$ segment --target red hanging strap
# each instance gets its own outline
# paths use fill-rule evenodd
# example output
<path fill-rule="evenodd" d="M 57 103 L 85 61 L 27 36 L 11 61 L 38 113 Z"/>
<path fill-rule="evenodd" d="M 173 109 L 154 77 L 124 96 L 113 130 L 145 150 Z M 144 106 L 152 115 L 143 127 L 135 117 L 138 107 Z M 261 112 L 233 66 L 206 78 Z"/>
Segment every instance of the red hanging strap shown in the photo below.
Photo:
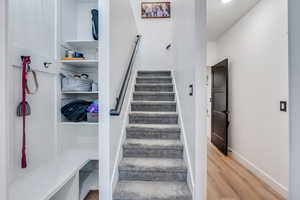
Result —
<path fill-rule="evenodd" d="M 22 110 L 23 126 L 23 130 L 22 149 L 21 168 L 27 168 L 26 149 L 26 97 L 27 79 L 27 67 L 31 62 L 30 57 L 28 56 L 22 56 Z"/>

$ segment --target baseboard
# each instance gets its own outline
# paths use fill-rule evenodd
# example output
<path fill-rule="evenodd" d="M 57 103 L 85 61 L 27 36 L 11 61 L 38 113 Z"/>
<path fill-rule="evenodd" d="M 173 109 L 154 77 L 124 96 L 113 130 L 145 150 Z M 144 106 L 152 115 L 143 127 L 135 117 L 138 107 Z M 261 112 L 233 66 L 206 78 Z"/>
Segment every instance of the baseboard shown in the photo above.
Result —
<path fill-rule="evenodd" d="M 128 114 L 130 110 L 131 97 L 132 95 L 136 77 L 137 71 L 135 70 L 133 70 L 133 78 L 131 84 L 129 84 L 129 90 L 127 94 L 130 96 L 126 97 L 130 99 L 127 102 L 126 108 L 124 112 L 125 114 L 125 115 L 122 126 L 121 135 L 119 141 L 116 158 L 115 158 L 112 176 L 112 181 L 111 181 L 113 192 L 119 180 L 119 173 L 118 168 L 119 164 L 123 157 L 123 148 L 122 148 L 126 138 L 126 128 L 128 124 L 129 119 L 129 115 Z"/>
<path fill-rule="evenodd" d="M 184 146 L 184 160 L 187 165 L 188 169 L 188 175 L 187 182 L 190 189 L 193 195 L 194 187 L 194 183 L 192 167 L 191 162 L 190 155 L 187 142 L 186 134 L 183 121 L 181 107 L 178 92 L 176 84 L 176 79 L 174 73 L 174 71 L 170 70 L 172 71 L 172 75 L 174 87 L 175 94 L 177 106 L 177 110 L 179 117 L 179 124 L 181 128 L 181 141 L 183 142 Z"/>
<path fill-rule="evenodd" d="M 240 154 L 232 149 L 233 148 L 229 148 L 230 152 L 230 156 L 241 164 L 246 168 L 249 170 L 265 183 L 270 186 L 273 190 L 277 192 L 285 198 L 288 199 L 288 189 L 279 183 L 275 180 L 268 174 L 258 167 L 253 163 L 248 160 Z"/>

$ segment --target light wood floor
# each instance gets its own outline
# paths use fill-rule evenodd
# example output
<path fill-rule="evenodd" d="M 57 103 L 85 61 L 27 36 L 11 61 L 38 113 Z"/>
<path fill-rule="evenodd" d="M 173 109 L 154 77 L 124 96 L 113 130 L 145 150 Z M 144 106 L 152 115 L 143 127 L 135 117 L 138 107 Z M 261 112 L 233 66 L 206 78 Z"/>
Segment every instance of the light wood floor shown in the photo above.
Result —
<path fill-rule="evenodd" d="M 86 198 L 84 199 L 87 200 L 98 200 L 99 199 L 99 195 L 98 191 L 90 191 Z"/>
<path fill-rule="evenodd" d="M 225 156 L 220 153 L 213 145 L 209 143 L 208 146 L 208 175 L 207 200 L 285 200 L 274 192 L 269 186 L 265 184 L 261 181 L 253 174 L 233 159 Z"/>
<path fill-rule="evenodd" d="M 280 195 L 276 194 L 272 189 L 261 181 L 254 175 L 230 157 L 226 157 L 221 154 L 217 150 L 213 145 L 209 143 L 208 146 L 208 171 L 207 200 L 285 200 Z M 98 191 L 91 191 L 85 200 L 98 200 L 99 196 Z"/>

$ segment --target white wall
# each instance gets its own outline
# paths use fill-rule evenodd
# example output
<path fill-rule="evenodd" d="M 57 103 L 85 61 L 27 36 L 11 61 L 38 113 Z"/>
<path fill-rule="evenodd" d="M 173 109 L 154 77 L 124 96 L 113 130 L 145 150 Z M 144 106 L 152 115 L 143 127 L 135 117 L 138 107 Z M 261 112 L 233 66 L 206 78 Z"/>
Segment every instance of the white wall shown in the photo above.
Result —
<path fill-rule="evenodd" d="M 173 5 L 173 30 L 175 74 L 176 82 L 182 114 L 183 122 L 187 144 L 187 150 L 190 160 L 190 165 L 192 168 L 190 172 L 192 176 L 192 183 L 190 183 L 193 191 L 194 199 L 204 199 L 206 191 L 206 143 L 207 139 L 206 128 L 206 90 L 205 86 L 206 74 L 206 37 L 205 33 L 206 21 L 206 1 L 202 0 L 189 0 L 185 1 L 175 1 Z M 193 83 L 194 89 L 194 96 L 189 96 L 189 85 Z"/>
<path fill-rule="evenodd" d="M 217 64 L 217 49 L 216 42 L 208 41 L 207 44 L 207 66 L 212 66 L 216 64 Z"/>
<path fill-rule="evenodd" d="M 55 104 L 56 98 L 56 77 L 54 74 L 37 72 L 39 84 L 39 90 L 37 94 L 33 95 L 28 95 L 27 99 L 31 106 L 32 115 L 27 117 L 27 128 L 26 126 L 27 138 L 26 145 L 28 166 L 27 169 L 21 169 L 20 162 L 21 158 L 22 130 L 22 121 L 20 117 L 16 117 L 16 109 L 21 100 L 21 68 L 13 68 L 12 65 L 21 65 L 20 55 L 32 55 L 32 68 L 37 69 L 43 69 L 43 62 L 49 62 L 54 63 L 54 2 L 50 0 L 37 2 L 33 1 L 27 1 L 11 0 L 9 3 L 9 11 L 8 16 L 9 20 L 8 41 L 9 59 L 6 73 L 9 95 L 7 119 L 9 119 L 9 137 L 8 141 L 9 149 L 9 169 L 8 174 L 9 182 L 29 171 L 34 169 L 40 166 L 50 159 L 54 157 L 56 152 L 56 108 Z M 24 30 L 24 24 L 26 24 L 26 28 Z M 51 68 L 56 66 L 51 65 Z M 30 80 L 32 84 L 31 76 Z"/>
<path fill-rule="evenodd" d="M 300 59 L 299 55 L 300 45 L 299 34 L 300 36 L 299 17 L 300 0 L 288 0 L 289 8 L 289 78 L 290 106 L 290 162 L 290 170 L 289 193 L 289 200 L 298 200 L 300 196 L 300 192 L 299 188 L 300 184 L 300 162 L 299 158 L 300 152 L 300 144 L 299 146 L 300 137 L 299 133 L 300 127 L 299 119 L 300 109 L 299 105 L 300 99 L 300 90 L 299 88 L 300 84 L 299 80 L 300 72 L 299 64 L 300 66 Z"/>
<path fill-rule="evenodd" d="M 195 122 L 194 118 L 195 114 L 195 108 L 191 105 L 195 105 L 195 100 L 194 96 L 189 96 L 189 84 L 195 84 L 195 78 L 194 76 L 196 64 L 195 55 L 191 53 L 195 51 L 196 47 L 195 40 L 195 12 L 192 8 L 196 5 L 194 1 L 190 0 L 191 1 L 176 1 L 173 6 L 174 33 L 173 40 L 177 42 L 174 43 L 174 51 L 175 69 L 174 69 L 176 81 L 183 120 L 183 125 L 186 132 L 187 139 L 188 143 L 188 150 L 191 159 L 192 173 L 195 174 L 195 145 L 192 141 L 194 140 L 195 126 Z M 186 23 L 187 20 L 190 23 Z"/>
<path fill-rule="evenodd" d="M 262 178 L 277 190 L 286 195 L 288 186 L 288 168 L 289 156 L 288 149 L 289 133 L 288 124 L 288 113 L 280 112 L 279 107 L 279 101 L 288 101 L 288 65 L 287 0 L 262 0 L 245 16 L 223 35 L 217 42 L 217 51 L 218 61 L 229 57 L 229 104 L 230 116 L 229 139 L 229 146 L 233 150 L 233 154 Z"/>
<path fill-rule="evenodd" d="M 131 5 L 129 0 L 120 1 L 116 0 L 111 0 L 110 27 L 110 92 L 110 108 L 114 108 L 116 101 L 116 97 L 118 96 L 132 53 L 137 34 L 136 22 L 132 10 Z M 129 98 L 128 92 L 123 105 L 121 115 L 119 116 L 111 116 L 110 129 L 110 170 L 110 174 L 112 177 L 113 169 L 117 157 L 119 142 L 122 135 L 122 127 L 124 119 L 127 113 L 125 113 L 126 104 Z"/>
<path fill-rule="evenodd" d="M 6 90 L 6 67 L 7 67 L 6 63 L 7 59 L 6 60 L 7 35 L 6 30 L 7 32 L 7 1 L 5 0 L 0 0 L 0 55 L 2 55 L 2 59 L 0 61 L 0 89 L 1 93 L 0 98 L 0 106 L 2 111 L 0 115 L 0 128 L 1 126 L 0 135 L 0 178 L 1 176 L 0 183 L 0 199 L 7 199 L 7 134 L 8 136 L 7 130 L 6 111 L 7 113 L 6 106 L 7 95 Z"/>
<path fill-rule="evenodd" d="M 141 62 L 140 69 L 169 69 L 173 68 L 172 51 L 172 47 L 170 50 L 166 50 L 166 46 L 172 42 L 172 24 L 173 18 L 157 19 L 141 19 L 141 2 L 152 2 L 152 0 L 130 0 L 132 5 L 132 9 L 133 9 L 139 34 L 141 34 L 143 37 L 141 41 L 141 53 L 140 51 L 141 58 Z M 173 5 L 171 2 L 171 13 Z M 160 1 L 166 1 L 164 0 L 157 0 Z M 173 15 L 173 13 L 170 14 Z"/>
<path fill-rule="evenodd" d="M 207 44 L 207 82 L 206 87 L 207 85 L 207 131 L 208 137 L 210 140 L 211 134 L 211 100 L 210 102 L 211 94 L 211 66 L 212 66 L 218 63 L 217 56 L 217 49 L 216 42 L 208 41 Z"/>

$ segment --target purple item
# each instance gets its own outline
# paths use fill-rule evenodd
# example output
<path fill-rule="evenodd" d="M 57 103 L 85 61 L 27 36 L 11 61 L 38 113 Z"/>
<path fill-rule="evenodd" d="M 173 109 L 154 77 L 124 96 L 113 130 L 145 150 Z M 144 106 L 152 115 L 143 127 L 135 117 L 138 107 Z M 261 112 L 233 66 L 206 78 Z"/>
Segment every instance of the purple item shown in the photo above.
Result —
<path fill-rule="evenodd" d="M 94 103 L 92 103 L 87 109 L 88 112 L 91 113 L 98 113 L 99 112 L 99 108 L 98 104 Z"/>

